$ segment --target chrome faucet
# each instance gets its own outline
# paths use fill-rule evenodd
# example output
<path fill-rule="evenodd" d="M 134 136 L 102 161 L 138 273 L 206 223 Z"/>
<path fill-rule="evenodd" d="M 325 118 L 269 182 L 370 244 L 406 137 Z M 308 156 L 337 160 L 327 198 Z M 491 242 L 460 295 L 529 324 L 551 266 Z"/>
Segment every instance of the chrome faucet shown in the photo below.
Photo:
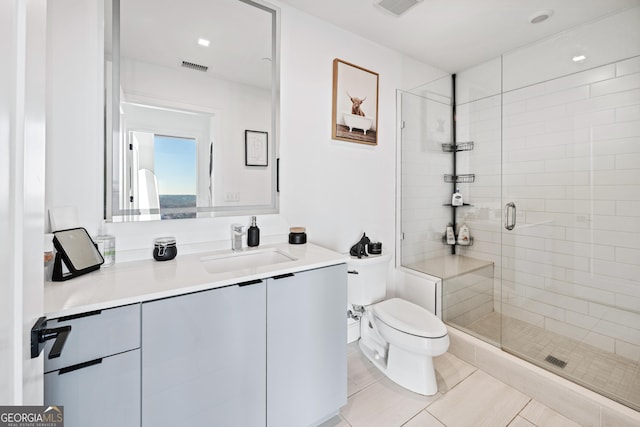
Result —
<path fill-rule="evenodd" d="M 242 250 L 242 238 L 247 232 L 244 226 L 240 224 L 231 224 L 231 250 L 236 251 Z"/>

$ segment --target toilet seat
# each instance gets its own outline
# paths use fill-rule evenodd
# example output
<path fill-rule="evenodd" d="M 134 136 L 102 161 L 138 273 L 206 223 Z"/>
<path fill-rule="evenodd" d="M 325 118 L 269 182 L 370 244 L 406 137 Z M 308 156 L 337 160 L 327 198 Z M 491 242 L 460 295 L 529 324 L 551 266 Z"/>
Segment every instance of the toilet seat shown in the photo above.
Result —
<path fill-rule="evenodd" d="M 381 321 L 390 327 L 398 331 L 420 337 L 433 339 L 443 337 L 447 335 L 447 329 L 443 322 L 433 314 L 427 310 L 413 303 L 397 298 L 394 298 L 377 303 L 373 307 L 375 316 Z"/>

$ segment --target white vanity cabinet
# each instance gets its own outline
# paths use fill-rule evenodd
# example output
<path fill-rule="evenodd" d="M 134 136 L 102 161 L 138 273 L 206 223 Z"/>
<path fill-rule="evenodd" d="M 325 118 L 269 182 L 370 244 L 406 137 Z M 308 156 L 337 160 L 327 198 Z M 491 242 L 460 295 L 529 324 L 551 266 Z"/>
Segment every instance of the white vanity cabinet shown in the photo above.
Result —
<path fill-rule="evenodd" d="M 72 327 L 60 357 L 48 359 L 54 340 L 47 340 L 45 350 L 45 404 L 64 405 L 66 426 L 170 427 L 181 426 L 295 427 L 314 426 L 337 413 L 347 400 L 346 312 L 347 302 L 347 269 L 340 255 L 310 245 L 283 249 L 298 259 L 298 265 L 259 276 L 237 275 L 233 282 L 200 277 L 200 256 L 180 259 L 182 272 L 192 265 L 198 284 L 188 273 L 173 289 L 157 292 L 152 279 L 144 285 L 133 279 L 166 266 L 147 263 L 111 270 L 108 275 L 86 283 L 89 288 L 95 287 L 97 294 L 115 283 L 132 294 L 132 287 L 141 287 L 136 297 L 120 296 L 121 306 L 62 318 L 63 309 L 53 310 L 47 328 Z M 78 296 L 70 293 L 59 295 L 64 288 L 51 286 L 49 293 L 63 304 Z"/>
<path fill-rule="evenodd" d="M 346 346 L 347 268 L 345 263 L 333 266 L 267 279 L 267 427 L 298 427 L 315 425 L 338 412 L 341 406 L 347 404 L 347 361 Z"/>
<path fill-rule="evenodd" d="M 65 426 L 72 427 L 79 426 L 110 427 L 114 426 L 131 427 L 140 426 L 140 304 L 126 306 L 48 320 L 48 327 L 54 328 L 66 326 L 72 326 L 59 358 L 49 358 L 53 342 L 48 340 L 44 350 L 44 366 L 44 405 L 64 405 Z"/>
<path fill-rule="evenodd" d="M 144 303 L 142 307 L 142 425 L 146 427 L 205 426 L 245 427 L 264 426 L 266 413 L 266 368 L 265 364 L 266 342 L 266 285 L 263 280 L 250 282 Z"/>

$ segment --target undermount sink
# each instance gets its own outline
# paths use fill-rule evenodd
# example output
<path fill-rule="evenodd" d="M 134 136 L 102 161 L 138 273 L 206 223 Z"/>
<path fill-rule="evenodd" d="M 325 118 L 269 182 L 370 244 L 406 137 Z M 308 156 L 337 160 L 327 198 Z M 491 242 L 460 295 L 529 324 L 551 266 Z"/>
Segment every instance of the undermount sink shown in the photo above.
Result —
<path fill-rule="evenodd" d="M 267 248 L 269 249 L 249 250 L 232 252 L 214 255 L 201 258 L 200 260 L 207 272 L 214 274 L 260 267 L 293 261 L 297 260 L 275 248 Z"/>

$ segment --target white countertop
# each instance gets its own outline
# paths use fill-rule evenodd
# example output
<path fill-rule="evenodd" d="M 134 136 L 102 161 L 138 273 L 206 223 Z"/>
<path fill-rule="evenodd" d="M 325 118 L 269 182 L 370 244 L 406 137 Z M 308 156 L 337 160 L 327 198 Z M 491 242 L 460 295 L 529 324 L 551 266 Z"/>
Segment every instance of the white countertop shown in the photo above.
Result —
<path fill-rule="evenodd" d="M 62 282 L 46 282 L 44 288 L 44 313 L 49 318 L 53 318 L 147 301 L 216 288 L 237 283 L 334 265 L 347 262 L 348 256 L 312 244 L 294 245 L 284 243 L 244 249 L 244 251 L 262 250 L 274 248 L 290 256 L 296 260 L 216 274 L 207 273 L 200 258 L 232 252 L 230 250 L 181 255 L 170 261 L 158 262 L 153 259 L 120 263 Z"/>

